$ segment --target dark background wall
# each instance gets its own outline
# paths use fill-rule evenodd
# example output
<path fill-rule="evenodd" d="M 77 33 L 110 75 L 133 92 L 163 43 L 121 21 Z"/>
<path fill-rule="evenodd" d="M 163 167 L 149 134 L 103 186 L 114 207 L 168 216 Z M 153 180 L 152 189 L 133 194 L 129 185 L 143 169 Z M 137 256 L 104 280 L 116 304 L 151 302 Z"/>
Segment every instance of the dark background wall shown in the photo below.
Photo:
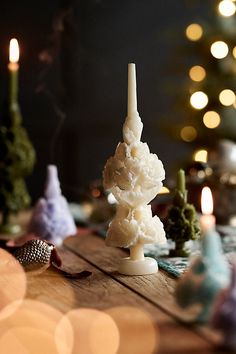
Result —
<path fill-rule="evenodd" d="M 176 161 L 181 162 L 189 154 L 186 146 L 174 141 L 161 131 L 161 122 L 175 115 L 172 106 L 172 101 L 166 90 L 171 73 L 170 68 L 175 62 L 174 48 L 184 40 L 183 31 L 187 24 L 196 18 L 205 5 L 199 1 L 192 5 L 190 1 L 158 0 L 87 0 L 67 1 L 45 0 L 31 2 L 23 0 L 1 3 L 0 21 L 1 25 L 0 38 L 0 95 L 1 101 L 7 94 L 7 76 L 8 44 L 11 37 L 18 37 L 21 49 L 20 66 L 20 100 L 25 125 L 35 146 L 37 153 L 37 163 L 34 173 L 29 179 L 29 188 L 35 200 L 42 192 L 44 183 L 46 165 L 52 162 L 58 165 L 63 191 L 70 199 L 77 200 L 80 190 L 93 179 L 100 178 L 103 166 L 107 158 L 112 155 L 118 142 L 121 138 L 122 126 L 126 114 L 127 64 L 134 61 L 137 66 L 138 101 L 139 112 L 144 124 L 143 141 L 147 141 L 150 147 L 163 161 L 169 176 L 177 166 Z"/>

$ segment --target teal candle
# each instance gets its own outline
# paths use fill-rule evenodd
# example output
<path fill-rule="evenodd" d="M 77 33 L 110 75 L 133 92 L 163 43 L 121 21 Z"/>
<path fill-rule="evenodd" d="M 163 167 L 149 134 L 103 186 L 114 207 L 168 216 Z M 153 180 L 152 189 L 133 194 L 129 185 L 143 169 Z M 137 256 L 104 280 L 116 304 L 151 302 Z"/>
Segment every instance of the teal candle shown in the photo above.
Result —
<path fill-rule="evenodd" d="M 184 170 L 180 169 L 178 172 L 177 183 L 177 189 L 184 194 L 186 190 L 185 185 L 185 174 Z"/>
<path fill-rule="evenodd" d="M 18 73 L 19 67 L 18 63 L 19 59 L 19 48 L 18 41 L 14 38 L 10 40 L 9 55 L 9 63 L 8 67 L 9 71 L 9 100 L 10 104 L 16 102 L 17 102 L 18 94 Z"/>

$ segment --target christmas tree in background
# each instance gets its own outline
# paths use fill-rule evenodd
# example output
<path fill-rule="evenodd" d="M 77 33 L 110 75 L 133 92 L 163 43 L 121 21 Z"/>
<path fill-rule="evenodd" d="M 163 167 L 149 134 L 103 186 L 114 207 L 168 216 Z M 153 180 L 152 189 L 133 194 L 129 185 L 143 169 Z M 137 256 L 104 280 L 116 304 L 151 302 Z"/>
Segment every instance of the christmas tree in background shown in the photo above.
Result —
<path fill-rule="evenodd" d="M 177 103 L 176 106 L 177 111 L 176 114 L 180 116 L 180 123 L 175 129 L 174 133 L 176 137 L 188 143 L 193 143 L 194 146 L 202 149 L 195 159 L 206 160 L 207 148 L 220 139 L 224 138 L 236 141 L 236 103 L 235 99 L 236 87 L 236 2 L 232 0 L 210 1 L 211 6 L 209 19 L 196 22 L 188 25 L 185 30 L 185 35 L 188 42 L 185 48 L 184 60 L 188 67 L 186 70 L 186 79 L 183 90 L 176 90 Z"/>
<path fill-rule="evenodd" d="M 214 201 L 214 212 L 218 224 L 229 224 L 236 225 L 236 213 L 235 209 L 236 197 L 236 58 L 236 0 L 211 0 L 204 2 L 188 1 L 188 4 L 194 6 L 194 21 L 187 24 L 181 36 L 178 36 L 179 42 L 175 47 L 177 51 L 171 58 L 171 67 L 174 72 L 171 76 L 171 86 L 169 86 L 173 94 L 174 105 L 172 111 L 173 124 L 170 124 L 170 118 L 165 126 L 170 136 L 185 143 L 187 151 L 192 149 L 193 156 L 189 156 L 188 161 L 178 161 L 179 166 L 185 166 L 189 202 L 195 205 L 196 209 L 200 212 L 200 197 L 203 184 L 208 185 L 212 190 Z M 184 39 L 184 43 L 180 43 L 181 38 Z"/>

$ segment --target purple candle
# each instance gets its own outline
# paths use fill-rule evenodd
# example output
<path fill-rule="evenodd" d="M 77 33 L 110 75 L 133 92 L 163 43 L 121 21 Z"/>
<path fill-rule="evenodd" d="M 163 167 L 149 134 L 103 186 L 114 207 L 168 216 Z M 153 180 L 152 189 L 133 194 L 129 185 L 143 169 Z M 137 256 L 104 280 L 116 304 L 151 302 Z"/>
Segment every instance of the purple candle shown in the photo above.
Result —
<path fill-rule="evenodd" d="M 39 237 L 48 241 L 56 245 L 60 245 L 67 236 L 71 235 L 75 235 L 77 232 L 76 226 L 70 212 L 66 198 L 62 195 L 57 171 L 57 167 L 53 165 L 49 165 L 47 171 L 47 179 L 44 197 L 39 199 L 35 206 L 29 227 L 29 232 L 33 233 Z"/>

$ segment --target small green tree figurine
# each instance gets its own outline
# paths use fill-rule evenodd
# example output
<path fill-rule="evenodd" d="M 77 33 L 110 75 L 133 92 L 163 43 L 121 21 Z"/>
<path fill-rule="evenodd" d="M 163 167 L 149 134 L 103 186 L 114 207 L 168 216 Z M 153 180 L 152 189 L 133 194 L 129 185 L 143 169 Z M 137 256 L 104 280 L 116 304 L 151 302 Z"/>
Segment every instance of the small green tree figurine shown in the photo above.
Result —
<path fill-rule="evenodd" d="M 165 229 L 167 238 L 172 239 L 175 243 L 175 249 L 170 251 L 170 256 L 185 257 L 189 255 L 190 251 L 185 248 L 185 242 L 191 240 L 195 240 L 200 238 L 200 228 L 199 223 L 197 219 L 195 209 L 193 205 L 187 203 L 187 191 L 185 187 L 185 174 L 183 170 L 179 170 L 178 174 L 177 185 L 174 196 L 173 205 L 169 211 L 168 217 Z"/>
<path fill-rule="evenodd" d="M 30 202 L 30 197 L 27 191 L 24 179 L 32 171 L 35 161 L 35 151 L 29 139 L 26 131 L 22 126 L 22 119 L 20 109 L 17 98 L 18 85 L 17 80 L 18 79 L 17 66 L 15 70 L 10 71 L 10 84 L 9 101 L 5 105 L 1 119 L 0 132 L 0 210 L 2 214 L 2 222 L 0 226 L 0 233 L 14 234 L 20 232 L 20 227 L 17 225 L 12 225 L 10 222 L 9 217 L 11 213 L 15 213 L 15 214 L 29 206 Z"/>

